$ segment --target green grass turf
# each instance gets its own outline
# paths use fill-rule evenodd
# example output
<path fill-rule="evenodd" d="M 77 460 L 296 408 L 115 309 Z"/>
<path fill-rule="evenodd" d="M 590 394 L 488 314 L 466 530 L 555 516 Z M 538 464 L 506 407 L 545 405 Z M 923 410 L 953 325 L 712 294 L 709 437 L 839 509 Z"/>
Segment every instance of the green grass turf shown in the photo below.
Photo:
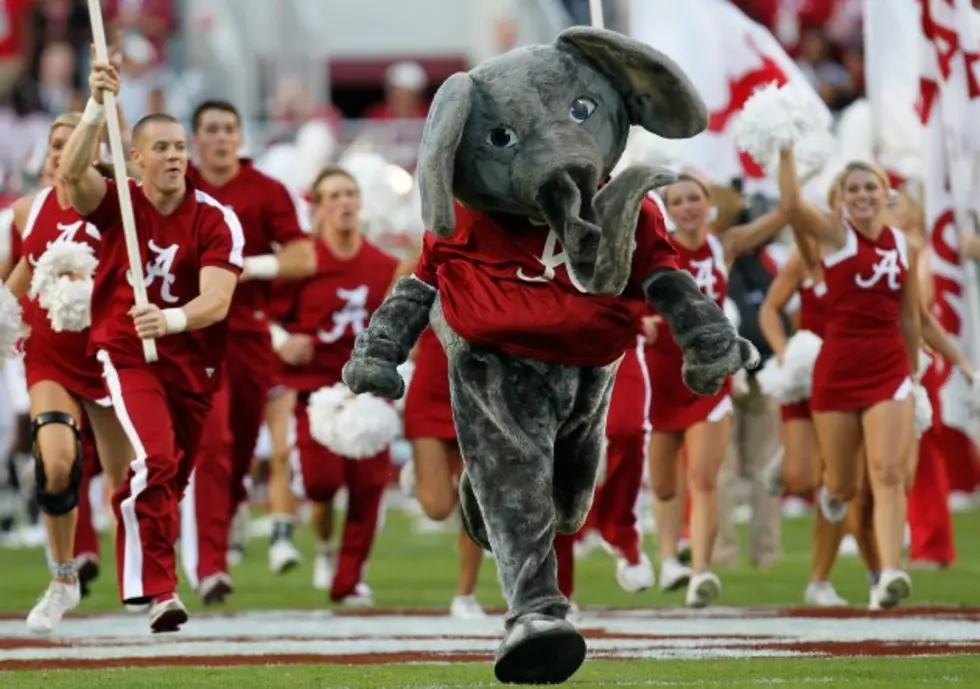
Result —
<path fill-rule="evenodd" d="M 977 655 L 922 658 L 887 658 L 803 659 L 795 660 L 775 659 L 680 661 L 590 661 L 565 685 L 577 689 L 589 687 L 717 687 L 740 689 L 776 686 L 782 689 L 825 687 L 900 689 L 928 687 L 976 687 L 980 661 Z M 379 689 L 383 688 L 454 689 L 503 686 L 495 682 L 489 662 L 472 664 L 357 666 L 272 666 L 222 669 L 204 668 L 169 668 L 163 669 L 0 673 L 0 687 L 7 689 L 63 689 L 116 687 L 130 689 L 204 689 L 224 687 L 254 687 L 258 689 Z"/>
<path fill-rule="evenodd" d="M 376 544 L 365 579 L 374 589 L 377 608 L 446 610 L 455 589 L 457 575 L 456 536 L 451 533 L 415 534 L 412 519 L 399 511 L 390 510 Z M 719 605 L 801 606 L 803 591 L 809 577 L 812 517 L 783 521 L 783 559 L 777 566 L 761 571 L 748 566 L 746 526 L 738 526 L 741 549 L 739 561 L 734 566 L 716 569 L 724 585 Z M 306 556 L 302 566 L 282 576 L 271 575 L 267 567 L 267 544 L 264 539 L 250 539 L 244 562 L 232 570 L 236 590 L 224 608 L 230 611 L 260 609 L 311 609 L 331 607 L 326 595 L 311 588 L 313 540 L 307 527 L 297 532 L 297 544 Z M 980 580 L 980 550 L 971 547 L 980 531 L 980 510 L 956 515 L 954 521 L 960 547 L 957 564 L 945 571 L 912 573 L 914 589 L 909 605 L 963 606 L 980 604 L 976 581 Z M 624 593 L 613 580 L 614 561 L 602 551 L 595 551 L 590 557 L 576 562 L 576 602 L 583 606 L 595 605 L 639 607 L 683 605 L 683 591 L 665 595 L 655 589 L 636 595 Z M 26 550 L 0 550 L 0 614 L 26 614 L 44 588 L 47 575 L 43 549 Z M 116 592 L 112 541 L 103 541 L 103 573 L 93 585 L 92 594 L 79 605 L 78 613 L 121 611 Z M 856 606 L 867 605 L 869 586 L 858 557 L 842 557 L 831 577 L 840 594 Z M 485 607 L 503 607 L 494 562 L 488 558 L 484 563 L 477 595 Z M 184 582 L 179 592 L 191 611 L 204 609 Z M 647 551 L 655 561 L 655 535 L 646 536 Z"/>

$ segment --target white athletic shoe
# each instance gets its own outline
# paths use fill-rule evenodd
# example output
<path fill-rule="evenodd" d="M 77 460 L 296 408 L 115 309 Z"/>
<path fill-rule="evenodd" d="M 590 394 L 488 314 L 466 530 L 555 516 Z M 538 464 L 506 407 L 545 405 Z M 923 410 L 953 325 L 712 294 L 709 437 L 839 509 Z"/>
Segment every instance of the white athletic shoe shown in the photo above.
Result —
<path fill-rule="evenodd" d="M 585 533 L 581 539 L 576 541 L 573 546 L 574 559 L 582 559 L 588 556 L 596 550 L 603 547 L 603 540 L 598 531 L 590 530 Z"/>
<path fill-rule="evenodd" d="M 181 626 L 188 621 L 189 617 L 185 607 L 179 597 L 175 594 L 154 601 L 149 612 L 149 622 L 152 633 L 165 633 L 178 631 Z"/>
<path fill-rule="evenodd" d="M 298 566 L 302 560 L 301 554 L 291 540 L 281 538 L 270 545 L 268 553 L 269 565 L 270 571 L 275 574 L 282 574 Z"/>
<path fill-rule="evenodd" d="M 458 595 L 453 598 L 450 608 L 450 615 L 455 618 L 465 620 L 484 619 L 488 616 L 473 594 L 469 595 Z"/>
<path fill-rule="evenodd" d="M 686 596 L 686 606 L 694 608 L 701 608 L 706 607 L 720 595 L 721 589 L 721 583 L 718 577 L 712 572 L 700 572 L 702 573 L 693 574 L 689 583 Z"/>
<path fill-rule="evenodd" d="M 831 583 L 826 581 L 811 581 L 806 588 L 804 598 L 805 605 L 820 607 L 844 607 L 848 605 L 847 601 L 839 596 Z"/>
<path fill-rule="evenodd" d="M 660 577 L 660 590 L 663 592 L 675 591 L 683 587 L 688 585 L 692 576 L 692 570 L 688 567 L 684 565 L 676 558 L 665 559 L 661 564 Z"/>
<path fill-rule="evenodd" d="M 318 552 L 314 558 L 313 587 L 316 590 L 330 590 L 335 573 L 337 556 L 335 551 L 328 552 Z"/>
<path fill-rule="evenodd" d="M 652 587 L 655 582 L 655 575 L 651 562 L 645 553 L 640 553 L 640 562 L 634 565 L 630 564 L 625 558 L 618 558 L 616 566 L 616 581 L 625 592 L 632 593 L 639 593 Z"/>
<path fill-rule="evenodd" d="M 343 605 L 350 607 L 372 607 L 374 604 L 372 589 L 366 584 L 361 582 L 356 585 L 354 592 L 343 598 L 340 602 Z"/>
<path fill-rule="evenodd" d="M 77 581 L 70 584 L 52 581 L 37 603 L 27 617 L 27 626 L 34 634 L 48 634 L 52 632 L 66 613 L 77 607 L 81 598 L 80 587 Z"/>
<path fill-rule="evenodd" d="M 226 598 L 234 591 L 231 578 L 227 573 L 218 572 L 204 578 L 198 585 L 197 592 L 203 603 L 208 605 L 225 603 Z"/>
<path fill-rule="evenodd" d="M 882 572 L 877 583 L 872 589 L 872 605 L 871 609 L 890 609 L 896 606 L 902 600 L 909 597 L 912 592 L 912 584 L 910 578 L 904 571 L 892 569 Z"/>
<path fill-rule="evenodd" d="M 846 517 L 849 503 L 832 496 L 826 488 L 822 486 L 819 493 L 819 506 L 825 518 L 832 524 L 838 524 L 843 522 Z"/>

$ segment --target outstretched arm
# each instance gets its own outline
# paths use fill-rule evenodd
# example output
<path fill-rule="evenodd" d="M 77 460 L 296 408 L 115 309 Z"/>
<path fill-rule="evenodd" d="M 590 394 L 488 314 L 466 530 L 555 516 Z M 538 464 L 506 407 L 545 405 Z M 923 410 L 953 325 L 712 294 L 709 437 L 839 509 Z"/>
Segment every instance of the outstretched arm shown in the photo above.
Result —
<path fill-rule="evenodd" d="M 644 282 L 644 292 L 649 302 L 662 316 L 677 344 L 684 354 L 683 378 L 686 385 L 697 394 L 715 394 L 721 387 L 727 377 L 746 367 L 758 365 L 759 354 L 748 341 L 740 337 L 722 309 L 713 301 L 701 293 L 691 275 L 685 271 L 666 268 L 651 272 Z"/>
<path fill-rule="evenodd" d="M 786 214 L 777 208 L 749 223 L 728 229 L 720 234 L 719 238 L 723 246 L 726 263 L 730 267 L 739 256 L 750 251 L 767 242 L 781 230 L 786 224 Z"/>
<path fill-rule="evenodd" d="M 781 153 L 778 176 L 780 197 L 779 204 L 796 235 L 798 246 L 807 243 L 804 238 L 833 247 L 835 250 L 843 245 L 844 241 L 843 229 L 835 219 L 821 211 L 815 206 L 804 199 L 801 185 L 796 168 L 795 155 L 792 148 L 784 148 Z"/>
<path fill-rule="evenodd" d="M 429 315 L 437 294 L 436 288 L 414 276 L 400 278 L 384 303 L 372 314 L 369 327 L 356 337 L 352 356 L 343 369 L 343 380 L 354 393 L 370 392 L 392 399 L 399 399 L 405 392 L 404 380 L 396 368 L 406 361 L 410 351 L 429 322 Z"/>
<path fill-rule="evenodd" d="M 92 214 L 99 206 L 107 192 L 106 181 L 92 165 L 94 152 L 97 148 L 105 116 L 103 98 L 105 92 L 118 93 L 120 84 L 117 64 L 109 65 L 93 60 L 89 79 L 91 95 L 80 122 L 67 141 L 61 159 L 59 173 L 66 184 L 72 206 L 79 215 L 86 217 Z"/>
<path fill-rule="evenodd" d="M 788 341 L 781 315 L 786 306 L 803 281 L 803 260 L 800 253 L 794 253 L 772 283 L 760 308 L 758 318 L 761 331 L 778 359 L 782 360 Z"/>

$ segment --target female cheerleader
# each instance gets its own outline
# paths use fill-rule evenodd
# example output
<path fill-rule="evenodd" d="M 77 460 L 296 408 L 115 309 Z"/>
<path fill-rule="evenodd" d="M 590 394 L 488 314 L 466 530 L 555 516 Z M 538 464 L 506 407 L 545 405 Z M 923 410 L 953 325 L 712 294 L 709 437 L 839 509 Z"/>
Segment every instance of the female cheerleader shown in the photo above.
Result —
<path fill-rule="evenodd" d="M 652 382 L 651 419 L 653 430 L 650 448 L 650 479 L 654 494 L 654 511 L 657 524 L 679 526 L 667 514 L 676 506 L 667 504 L 675 494 L 678 480 L 678 457 L 683 447 L 686 455 L 689 495 L 692 505 L 691 527 L 692 571 L 688 585 L 686 603 L 692 607 L 705 607 L 720 594 L 721 582 L 709 569 L 718 524 L 717 475 L 731 437 L 732 404 L 729 380 L 716 395 L 699 396 L 689 391 L 681 379 L 682 355 L 668 330 L 662 328 L 652 346 L 647 348 L 648 372 Z M 737 256 L 766 242 L 785 225 L 785 217 L 781 210 L 773 211 L 746 225 L 730 228 L 719 237 L 709 233 L 711 201 L 707 184 L 694 175 L 684 174 L 664 191 L 664 204 L 676 229 L 670 239 L 680 257 L 680 264 L 689 270 L 703 293 L 713 298 L 721 309 L 726 293 L 727 270 Z M 661 581 L 663 586 L 665 570 L 682 571 L 676 556 L 680 528 L 658 528 L 662 562 Z"/>
<path fill-rule="evenodd" d="M 847 165 L 840 183 L 843 217 L 825 213 L 803 199 L 792 148 L 785 148 L 780 156 L 780 204 L 797 231 L 804 232 L 817 243 L 826 285 L 824 340 L 814 368 L 811 408 L 818 442 L 826 470 L 819 506 L 831 523 L 844 521 L 848 502 L 856 496 L 863 468 L 854 459 L 864 446 L 874 503 L 874 526 L 883 568 L 874 592 L 882 608 L 893 607 L 911 594 L 911 581 L 900 565 L 906 510 L 906 487 L 915 459 L 914 371 L 917 367 L 921 335 L 921 314 L 916 275 L 916 259 L 903 233 L 884 224 L 890 188 L 887 176 L 876 167 L 859 161 Z"/>
<path fill-rule="evenodd" d="M 36 633 L 50 633 L 66 613 L 79 605 L 80 587 L 74 561 L 74 541 L 83 465 L 81 428 L 86 419 L 91 426 L 98 452 L 112 491 L 122 482 L 133 453 L 126 436 L 113 413 L 102 380 L 101 366 L 87 354 L 88 332 L 54 332 L 46 314 L 36 302 L 29 302 L 24 311 L 24 323 L 31 329 L 24 346 L 24 362 L 30 400 L 38 498 L 47 531 L 53 580 L 27 618 L 28 627 Z M 35 263 L 53 242 L 73 241 L 97 247 L 100 233 L 72 210 L 67 191 L 59 182 L 14 203 L 15 225 L 22 239 L 22 256 L 6 284 L 18 299 L 27 293 Z M 58 168 L 62 149 L 82 116 L 76 112 L 57 116 L 50 129 L 45 167 L 53 177 Z M 93 92 L 113 77 L 103 72 L 93 72 Z"/>
<path fill-rule="evenodd" d="M 780 317 L 795 294 L 799 294 L 799 330 L 806 330 L 820 337 L 824 335 L 824 308 L 822 298 L 827 290 L 819 265 L 812 265 L 807 259 L 810 252 L 805 248 L 794 253 L 772 284 L 759 313 L 760 326 L 775 355 L 783 364 L 788 340 Z M 850 507 L 846 525 L 831 523 L 818 509 L 814 526 L 811 577 L 804 596 L 804 603 L 823 607 L 844 606 L 848 603 L 838 595 L 829 579 L 846 527 L 854 536 L 873 584 L 880 567 L 873 531 L 870 527 L 871 495 L 866 490 L 857 492 L 857 498 Z M 805 496 L 812 494 L 822 483 L 823 466 L 818 449 L 808 399 L 781 407 L 783 450 L 780 456 L 777 485 L 780 493 L 784 490 L 794 495 Z M 835 209 L 836 193 L 832 186 L 829 205 Z M 863 462 L 863 457 L 854 460 Z"/>

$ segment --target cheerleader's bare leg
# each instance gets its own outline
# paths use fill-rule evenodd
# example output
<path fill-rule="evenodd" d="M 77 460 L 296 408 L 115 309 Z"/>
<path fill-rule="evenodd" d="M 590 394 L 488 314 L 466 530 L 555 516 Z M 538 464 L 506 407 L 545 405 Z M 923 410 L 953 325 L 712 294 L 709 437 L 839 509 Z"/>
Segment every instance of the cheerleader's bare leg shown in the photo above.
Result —
<path fill-rule="evenodd" d="M 453 513 L 458 503 L 458 490 L 454 484 L 463 468 L 457 443 L 447 439 L 419 438 L 413 441 L 413 460 L 416 481 L 415 494 L 427 517 L 435 521 L 443 521 Z M 451 615 L 458 618 L 473 619 L 485 617 L 485 613 L 473 594 L 477 584 L 483 559 L 483 549 L 470 538 L 462 527 L 458 539 L 459 561 L 459 576 L 457 589 L 450 608 Z"/>
<path fill-rule="evenodd" d="M 869 476 L 874 499 L 874 524 L 882 566 L 881 574 L 876 590 L 876 596 L 882 608 L 892 607 L 911 593 L 911 583 L 907 575 L 900 570 L 902 545 L 907 514 L 907 473 L 910 461 L 908 454 L 916 449 L 915 437 L 914 398 L 910 395 L 902 400 L 889 400 L 875 405 L 866 411 L 863 421 Z"/>
<path fill-rule="evenodd" d="M 45 634 L 51 632 L 67 612 L 75 608 L 80 600 L 80 589 L 74 564 L 74 539 L 80 488 L 82 481 L 82 463 L 80 433 L 82 409 L 74 397 L 58 383 L 45 380 L 34 384 L 29 391 L 34 447 L 36 491 L 47 534 L 52 581 L 44 595 L 31 611 L 27 619 L 28 626 L 34 633 Z"/>
<path fill-rule="evenodd" d="M 689 498 L 692 506 L 691 523 L 692 569 L 696 575 L 708 572 L 718 527 L 718 507 L 717 482 L 719 470 L 731 438 L 732 428 L 732 416 L 728 415 L 716 422 L 700 422 L 689 428 L 684 436 L 688 465 Z"/>
<path fill-rule="evenodd" d="M 83 403 L 85 412 L 88 417 L 110 493 L 114 494 L 125 478 L 131 462 L 135 456 L 127 436 L 121 426 L 112 407 L 104 407 L 85 399 Z"/>
<path fill-rule="evenodd" d="M 680 451 L 683 444 L 683 432 L 655 432 L 651 434 L 649 457 L 649 474 L 653 497 L 653 510 L 656 523 L 661 563 L 660 576 L 660 587 L 662 591 L 674 591 L 686 586 L 690 580 L 691 570 L 680 563 L 678 556 L 678 543 L 682 533 L 684 514 L 684 498 L 686 483 L 686 472 L 680 469 Z"/>

